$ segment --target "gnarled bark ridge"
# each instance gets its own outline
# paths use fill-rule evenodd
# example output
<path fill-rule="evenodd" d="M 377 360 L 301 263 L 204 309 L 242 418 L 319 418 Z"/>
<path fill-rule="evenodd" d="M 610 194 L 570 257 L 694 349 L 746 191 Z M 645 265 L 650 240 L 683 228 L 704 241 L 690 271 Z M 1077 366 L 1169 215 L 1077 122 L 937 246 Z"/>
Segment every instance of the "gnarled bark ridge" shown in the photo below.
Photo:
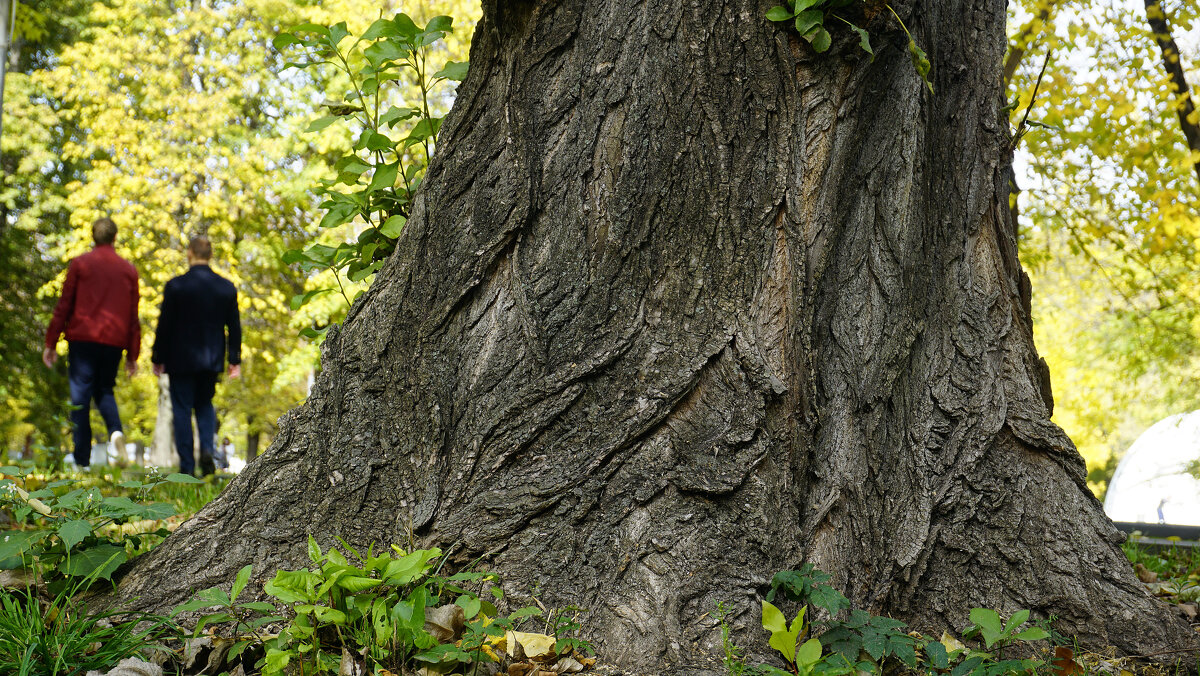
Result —
<path fill-rule="evenodd" d="M 936 96 L 929 95 L 908 60 L 904 32 L 873 2 L 848 17 L 870 27 L 877 56 L 873 61 L 835 24 L 833 49 L 822 55 L 763 16 L 770 3 L 728 0 L 654 4 L 631 0 L 491 0 L 474 39 L 471 67 L 397 252 L 324 350 L 324 370 L 308 403 L 287 416 L 272 447 L 213 502 L 124 578 L 122 593 L 163 607 L 198 587 L 227 582 L 248 561 L 261 573 L 304 562 L 304 539 L 434 544 L 500 572 L 517 597 L 538 585 L 544 604 L 576 603 L 589 609 L 584 628 L 606 659 L 634 672 L 709 674 L 721 641 L 712 612 L 717 599 L 731 604 L 737 642 L 763 649 L 757 603 L 772 573 L 809 560 L 828 572 L 856 604 L 933 632 L 964 626 L 970 606 L 1050 614 L 1085 643 L 1145 653 L 1184 647 L 1195 638 L 1139 587 L 1119 550 L 1120 537 L 1084 484 L 1084 463 L 1050 416 L 1049 384 L 1031 337 L 1027 279 L 1020 270 L 1008 210 L 1009 132 L 1002 108 L 1003 0 L 893 2 L 931 58 Z"/>

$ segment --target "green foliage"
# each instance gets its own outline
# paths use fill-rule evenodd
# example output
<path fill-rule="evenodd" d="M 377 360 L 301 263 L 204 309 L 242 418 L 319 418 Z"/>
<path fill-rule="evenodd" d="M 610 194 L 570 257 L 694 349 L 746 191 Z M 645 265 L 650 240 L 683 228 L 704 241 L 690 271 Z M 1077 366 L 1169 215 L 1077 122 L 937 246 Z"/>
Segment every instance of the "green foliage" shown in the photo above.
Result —
<path fill-rule="evenodd" d="M 190 601 L 176 608 L 172 614 L 213 609 L 199 619 L 194 634 L 213 624 L 232 623 L 236 641 L 229 659 L 236 659 L 252 646 L 258 646 L 262 655 L 256 666 L 267 676 L 300 670 L 304 673 L 338 673 L 344 652 L 360 656 L 369 672 L 384 668 L 396 673 L 424 665 L 440 674 L 498 659 L 494 647 L 521 621 L 542 615 L 541 609 L 528 607 L 499 618 L 494 604 L 473 590 L 486 588 L 497 601 L 503 597 L 494 574 L 469 571 L 441 577 L 434 568 L 442 551 L 436 548 L 406 552 L 395 546 L 382 553 L 361 553 L 339 539 L 352 560 L 337 549 L 323 551 L 310 537 L 309 552 L 312 568 L 278 571 L 263 589 L 276 603 L 238 601 L 252 574 L 250 565 L 241 570 L 228 593 L 219 588 L 204 589 Z M 572 635 L 579 629 L 572 607 L 551 613 L 547 624 L 555 630 L 555 651 L 559 654 L 591 648 Z M 289 618 L 277 636 L 268 637 L 259 632 L 265 625 L 282 621 L 275 607 L 279 605 Z"/>
<path fill-rule="evenodd" d="M 66 580 L 108 580 L 122 563 L 167 535 L 167 530 L 154 524 L 177 514 L 173 505 L 161 502 L 144 502 L 152 490 L 161 485 L 202 483 L 188 475 L 174 474 L 163 477 L 152 475 L 145 481 L 123 481 L 120 487 L 133 492 L 136 499 L 124 496 L 105 496 L 99 488 L 78 486 L 81 480 L 68 478 L 51 480 L 35 490 L 25 484 L 33 469 L 31 465 L 0 467 L 0 474 L 9 478 L 0 479 L 0 505 L 9 510 L 18 528 L 0 532 L 0 568 L 30 567 L 53 585 L 62 587 Z M 130 534 L 118 527 L 126 524 L 137 525 Z"/>
<path fill-rule="evenodd" d="M 32 588 L 16 591 L 0 589 L 0 673 L 16 676 L 73 676 L 95 670 L 106 671 L 124 658 L 136 655 L 149 644 L 173 635 L 175 631 L 168 619 L 153 615 L 115 611 L 91 614 L 72 598 L 86 586 L 86 580 L 78 580 L 48 601 L 43 601 Z"/>
<path fill-rule="evenodd" d="M 946 636 L 939 640 L 905 632 L 903 622 L 891 618 L 876 616 L 859 609 L 851 609 L 843 620 L 835 616 L 849 607 L 849 601 L 841 593 L 827 584 L 831 576 L 806 563 L 800 570 L 777 572 L 762 608 L 762 625 L 771 633 L 770 644 L 784 659 L 789 672 L 767 665 L 749 667 L 740 661 L 740 651 L 728 638 L 723 607 L 718 607 L 723 636 L 726 669 L 734 676 L 745 674 L 830 674 L 891 673 L 898 666 L 910 671 L 932 670 L 954 676 L 1016 674 L 1034 674 L 1046 663 L 1033 659 L 1003 660 L 1003 649 L 1017 642 L 1039 641 L 1052 637 L 1046 628 L 1029 625 L 1029 610 L 1018 611 L 1004 624 L 995 611 L 976 608 L 969 613 L 973 624 L 964 629 L 964 637 L 980 637 L 983 650 L 971 649 Z M 790 626 L 781 610 L 769 601 L 777 595 L 802 604 Z M 804 623 L 808 604 L 827 610 L 831 618 Z M 797 647 L 797 642 L 811 631 L 819 635 Z"/>
<path fill-rule="evenodd" d="M 843 23 L 858 36 L 860 48 L 874 58 L 875 54 L 868 31 L 834 11 L 856 5 L 865 5 L 865 0 L 786 0 L 787 4 L 772 7 L 765 15 L 770 21 L 791 24 L 800 36 L 810 44 L 815 52 L 822 53 L 828 50 L 832 44 L 832 37 L 828 28 L 828 20 L 833 17 Z M 921 80 L 933 95 L 934 89 L 930 78 L 931 64 L 925 52 L 917 43 L 905 24 L 891 7 L 885 3 L 887 8 L 895 18 L 908 38 L 907 49 L 914 68 Z"/>
<path fill-rule="evenodd" d="M 327 270 L 337 286 L 306 290 L 293 296 L 290 307 L 296 311 L 321 294 L 338 291 L 348 307 L 352 301 L 342 280 L 358 283 L 369 279 L 382 267 L 411 212 L 412 200 L 427 166 L 443 119 L 432 112 L 429 101 L 441 83 L 461 81 L 467 74 L 467 63 L 447 60 L 438 69 L 431 60 L 436 48 L 452 29 L 452 18 L 438 15 L 422 27 L 403 12 L 390 19 L 380 18 L 355 39 L 344 22 L 330 26 L 308 23 L 279 34 L 274 41 L 275 48 L 296 56 L 287 66 L 318 69 L 331 67 L 348 81 L 342 100 L 324 102 L 328 114 L 309 123 L 306 132 L 318 132 L 336 124 L 344 124 L 358 141 L 332 164 L 336 177 L 322 182 L 318 192 L 324 199 L 320 207 L 326 211 L 318 226 L 326 230 L 361 223 L 361 230 L 353 240 L 332 245 L 319 242 L 284 253 L 283 261 L 307 271 Z M 417 87 L 418 100 L 409 105 L 402 100 L 409 77 Z M 308 327 L 303 335 L 317 338 L 323 331 Z"/>

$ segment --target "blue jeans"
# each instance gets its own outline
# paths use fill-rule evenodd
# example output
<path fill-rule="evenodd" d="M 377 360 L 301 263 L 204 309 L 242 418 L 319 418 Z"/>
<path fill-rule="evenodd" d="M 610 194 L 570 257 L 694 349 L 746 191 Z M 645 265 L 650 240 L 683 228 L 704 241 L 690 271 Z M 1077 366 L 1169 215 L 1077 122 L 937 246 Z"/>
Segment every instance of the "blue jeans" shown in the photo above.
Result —
<path fill-rule="evenodd" d="M 218 374 L 214 372 L 198 372 L 194 373 L 169 373 L 170 396 L 172 403 L 174 440 L 179 457 L 181 473 L 190 474 L 195 471 L 194 443 L 192 431 L 192 415 L 194 410 L 201 455 L 212 455 L 215 443 L 216 425 L 216 416 L 212 401 Z"/>
<path fill-rule="evenodd" d="M 71 402 L 74 407 L 68 416 L 73 424 L 74 458 L 78 466 L 85 467 L 90 466 L 92 446 L 92 434 L 90 418 L 90 404 L 94 402 L 106 425 L 110 436 L 114 431 L 123 430 L 113 391 L 123 348 L 90 342 L 72 341 L 68 343 L 68 376 Z"/>

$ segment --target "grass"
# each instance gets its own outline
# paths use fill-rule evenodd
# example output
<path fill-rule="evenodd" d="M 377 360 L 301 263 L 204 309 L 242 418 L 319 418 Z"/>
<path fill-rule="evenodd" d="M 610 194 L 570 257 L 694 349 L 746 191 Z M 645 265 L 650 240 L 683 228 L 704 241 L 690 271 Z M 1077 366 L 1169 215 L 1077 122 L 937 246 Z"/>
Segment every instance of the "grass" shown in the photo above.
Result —
<path fill-rule="evenodd" d="M 1160 580 L 1174 579 L 1200 581 L 1200 547 L 1182 547 L 1173 545 L 1167 548 L 1146 546 L 1137 537 L 1131 537 L 1121 546 L 1131 565 L 1141 564 L 1146 568 L 1159 576 Z"/>
<path fill-rule="evenodd" d="M 14 591 L 0 589 L 0 673 L 16 676 L 69 676 L 82 675 L 93 669 L 106 671 L 123 659 L 140 654 L 143 647 L 178 632 L 167 618 L 152 615 L 109 612 L 89 614 L 71 598 L 81 585 L 61 592 L 51 600 L 45 601 L 31 588 Z"/>

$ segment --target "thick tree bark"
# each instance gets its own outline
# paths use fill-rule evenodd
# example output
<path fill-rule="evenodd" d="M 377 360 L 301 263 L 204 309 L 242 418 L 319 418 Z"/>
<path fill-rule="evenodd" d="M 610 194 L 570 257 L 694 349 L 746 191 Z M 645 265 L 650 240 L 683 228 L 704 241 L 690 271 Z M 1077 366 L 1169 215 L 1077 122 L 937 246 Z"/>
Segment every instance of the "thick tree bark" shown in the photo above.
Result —
<path fill-rule="evenodd" d="M 835 27 L 835 45 L 825 55 L 763 18 L 769 4 L 744 0 L 674 3 L 492 0 L 473 39 L 472 64 L 398 251 L 323 350 L 324 369 L 308 402 L 285 418 L 270 448 L 215 501 L 142 561 L 121 583 L 122 594 L 162 608 L 254 561 L 259 573 L 304 562 L 304 539 L 435 544 L 499 572 L 518 599 L 538 584 L 543 603 L 584 605 L 586 631 L 606 659 L 635 672 L 712 674 L 720 642 L 712 610 L 719 599 L 734 607 L 736 641 L 764 649 L 757 604 L 772 573 L 809 560 L 828 572 L 856 604 L 932 632 L 961 628 L 972 606 L 1059 616 L 1059 630 L 1133 653 L 1192 646 L 1188 629 L 1141 589 L 1117 547 L 1122 538 L 1085 486 L 1083 461 L 1049 416 L 1049 385 L 1031 337 L 1027 284 L 1018 264 L 1007 204 L 1008 128 L 1001 109 L 1005 8 L 1003 0 L 893 2 L 933 61 L 937 96 L 930 96 L 908 61 L 905 38 L 886 10 L 848 17 L 869 24 L 878 56 L 873 61 Z"/>

